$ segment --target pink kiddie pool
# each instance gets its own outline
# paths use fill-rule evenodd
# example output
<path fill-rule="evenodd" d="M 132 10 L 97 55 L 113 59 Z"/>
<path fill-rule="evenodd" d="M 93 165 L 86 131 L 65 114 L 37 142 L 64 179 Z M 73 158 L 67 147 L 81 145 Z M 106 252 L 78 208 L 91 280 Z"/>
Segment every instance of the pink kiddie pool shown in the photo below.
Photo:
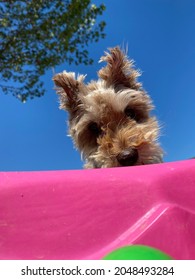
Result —
<path fill-rule="evenodd" d="M 100 259 L 108 253 L 124 245 L 139 244 L 151 246 L 161 250 L 170 255 L 175 259 L 195 259 L 195 160 L 188 160 L 179 162 L 167 163 L 144 166 L 120 168 L 86 170 L 41 172 L 0 172 L 0 259 Z"/>

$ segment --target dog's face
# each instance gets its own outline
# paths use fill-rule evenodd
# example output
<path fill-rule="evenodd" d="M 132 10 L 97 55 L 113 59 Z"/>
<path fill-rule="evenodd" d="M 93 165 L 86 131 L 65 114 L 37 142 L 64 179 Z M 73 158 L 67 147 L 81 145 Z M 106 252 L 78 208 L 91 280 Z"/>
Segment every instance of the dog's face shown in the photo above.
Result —
<path fill-rule="evenodd" d="M 107 61 L 107 66 L 101 69 L 98 74 L 100 78 L 97 82 L 93 81 L 88 84 L 84 84 L 84 76 L 79 76 L 75 79 L 75 74 L 65 72 L 58 74 L 54 77 L 54 81 L 58 88 L 57 91 L 60 97 L 61 108 L 69 111 L 69 131 L 77 148 L 80 150 L 82 155 L 86 162 L 85 167 L 92 168 L 113 167 L 139 165 L 162 162 L 162 150 L 157 142 L 158 138 L 159 128 L 156 118 L 150 116 L 150 112 L 153 108 L 151 100 L 136 79 L 139 75 L 138 71 L 134 70 L 132 61 L 129 61 L 123 52 L 117 47 L 110 50 L 100 61 Z"/>

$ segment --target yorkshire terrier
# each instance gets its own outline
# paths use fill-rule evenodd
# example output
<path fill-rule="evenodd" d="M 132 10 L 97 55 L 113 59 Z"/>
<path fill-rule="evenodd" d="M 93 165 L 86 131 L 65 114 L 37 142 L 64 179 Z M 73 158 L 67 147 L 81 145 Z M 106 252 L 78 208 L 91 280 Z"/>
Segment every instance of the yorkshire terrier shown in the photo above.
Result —
<path fill-rule="evenodd" d="M 57 88 L 57 92 L 60 98 L 60 108 L 69 112 L 69 132 L 74 141 L 75 146 L 80 150 L 82 157 L 85 161 L 84 168 L 99 168 L 116 167 L 133 166 L 157 163 L 162 162 L 163 152 L 158 142 L 159 130 L 159 126 L 156 117 L 150 115 L 151 110 L 154 108 L 151 99 L 137 79 L 140 75 L 139 71 L 134 69 L 134 64 L 119 47 L 115 47 L 106 52 L 105 56 L 101 57 L 100 62 L 104 61 L 108 64 L 98 72 L 99 80 L 84 84 L 85 75 L 80 75 L 76 76 L 74 72 L 63 72 L 55 75 L 53 79 Z"/>

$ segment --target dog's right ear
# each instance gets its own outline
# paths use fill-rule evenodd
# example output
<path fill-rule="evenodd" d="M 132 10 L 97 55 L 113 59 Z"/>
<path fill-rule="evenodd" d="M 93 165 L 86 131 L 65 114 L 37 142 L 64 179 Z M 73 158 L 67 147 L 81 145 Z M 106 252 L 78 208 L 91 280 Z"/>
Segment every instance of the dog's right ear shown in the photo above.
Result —
<path fill-rule="evenodd" d="M 85 76 L 83 75 L 78 75 L 77 79 L 76 77 L 75 79 L 75 73 L 73 72 L 69 72 L 63 71 L 62 73 L 56 74 L 53 78 L 53 80 L 57 88 L 56 90 L 59 95 L 60 99 L 60 108 L 68 111 L 71 116 L 74 116 L 79 110 L 79 106 L 81 103 L 81 101 L 78 94 L 82 93 L 84 94 L 86 88 L 83 82 L 85 78 Z"/>
<path fill-rule="evenodd" d="M 106 51 L 105 56 L 101 57 L 100 62 L 104 61 L 108 64 L 100 70 L 99 70 L 98 74 L 101 79 L 103 79 L 108 87 L 111 86 L 117 87 L 121 85 L 128 87 L 132 89 L 138 90 L 140 89 L 142 85 L 136 79 L 140 76 L 140 72 L 138 70 L 134 69 L 133 61 L 128 59 L 127 55 L 118 47 L 115 47 L 108 50 L 111 52 L 107 53 Z"/>

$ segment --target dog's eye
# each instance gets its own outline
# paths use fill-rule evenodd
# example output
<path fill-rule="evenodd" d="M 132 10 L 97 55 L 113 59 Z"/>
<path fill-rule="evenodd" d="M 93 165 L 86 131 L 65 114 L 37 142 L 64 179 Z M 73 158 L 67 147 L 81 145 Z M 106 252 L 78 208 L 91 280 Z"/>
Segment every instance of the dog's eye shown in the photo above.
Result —
<path fill-rule="evenodd" d="M 124 112 L 126 116 L 127 116 L 132 119 L 137 120 L 137 118 L 135 110 L 129 107 L 127 107 Z"/>
<path fill-rule="evenodd" d="M 101 130 L 96 122 L 91 122 L 88 126 L 88 128 L 96 137 L 100 135 L 101 131 Z"/>

